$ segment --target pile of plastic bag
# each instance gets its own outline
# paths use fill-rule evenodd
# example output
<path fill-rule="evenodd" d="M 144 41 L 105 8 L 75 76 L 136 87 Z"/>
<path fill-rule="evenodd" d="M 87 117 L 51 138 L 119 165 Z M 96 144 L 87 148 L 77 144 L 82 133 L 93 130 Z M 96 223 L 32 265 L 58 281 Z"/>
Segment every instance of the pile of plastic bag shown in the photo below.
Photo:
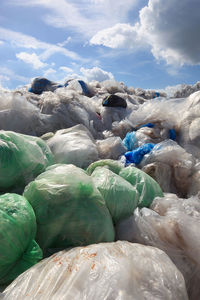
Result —
<path fill-rule="evenodd" d="M 144 90 L 126 86 L 113 80 L 87 83 L 81 80 L 70 80 L 61 85 L 43 78 L 36 78 L 30 88 L 24 87 L 16 91 L 0 91 L 0 262 L 0 298 L 7 299 L 121 299 L 188 299 L 195 300 L 200 298 L 200 247 L 199 243 L 200 209 L 200 95 L 197 82 L 195 86 L 195 93 L 183 86 L 180 94 L 173 98 L 159 91 Z"/>

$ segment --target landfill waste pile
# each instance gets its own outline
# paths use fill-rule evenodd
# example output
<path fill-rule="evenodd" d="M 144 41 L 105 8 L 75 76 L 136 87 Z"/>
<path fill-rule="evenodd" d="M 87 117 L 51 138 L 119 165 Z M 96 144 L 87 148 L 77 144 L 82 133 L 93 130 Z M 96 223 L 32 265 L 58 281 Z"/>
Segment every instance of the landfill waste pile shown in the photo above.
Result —
<path fill-rule="evenodd" d="M 33 80 L 30 86 L 26 86 L 13 91 L 0 90 L 0 265 L 0 299 L 56 299 L 99 300 L 186 299 L 195 300 L 200 299 L 200 240 L 199 236 L 200 218 L 200 94 L 199 81 L 193 86 L 184 86 L 171 97 L 163 92 L 130 87 L 113 80 L 85 82 L 77 79 L 72 79 L 60 84 L 41 77 Z"/>

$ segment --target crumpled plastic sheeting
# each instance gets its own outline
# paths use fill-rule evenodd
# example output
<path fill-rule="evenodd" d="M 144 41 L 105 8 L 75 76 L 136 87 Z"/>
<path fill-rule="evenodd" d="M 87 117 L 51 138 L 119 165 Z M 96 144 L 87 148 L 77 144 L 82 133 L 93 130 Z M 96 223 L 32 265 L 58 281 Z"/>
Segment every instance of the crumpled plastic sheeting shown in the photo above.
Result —
<path fill-rule="evenodd" d="M 112 159 L 116 160 L 123 154 L 127 151 L 126 147 L 124 146 L 120 137 L 110 137 L 103 140 L 97 140 L 96 142 L 99 155 L 99 158 L 104 159 Z"/>
<path fill-rule="evenodd" d="M 182 199 L 173 194 L 166 194 L 164 198 L 155 198 L 150 209 L 143 208 L 142 210 L 136 209 L 133 216 L 117 225 L 116 231 L 118 239 L 150 245 L 159 248 L 166 252 L 184 276 L 190 300 L 195 300 L 199 298 L 200 292 L 199 279 L 200 281 L 200 241 L 199 237 L 200 219 L 200 200 L 198 196 L 187 199 Z"/>
<path fill-rule="evenodd" d="M 188 189 L 191 183 L 191 176 L 193 172 L 193 168 L 195 163 L 195 161 L 192 155 L 186 151 L 174 141 L 170 140 L 164 140 L 166 141 L 156 144 L 153 150 L 148 154 L 146 154 L 140 164 L 140 167 L 143 167 L 149 164 L 153 163 L 158 162 L 166 164 L 171 167 L 171 171 L 172 175 L 171 179 L 172 183 L 172 188 L 170 192 L 174 191 L 173 185 L 175 187 L 175 191 L 182 197 L 187 196 Z M 159 183 L 159 177 L 154 179 L 157 179 Z M 168 190 L 163 190 L 166 192 Z"/>
<path fill-rule="evenodd" d="M 98 152 L 97 147 L 93 138 L 91 134 L 85 126 L 80 124 L 70 128 L 57 131 L 54 136 L 47 140 L 47 143 L 51 150 L 54 155 L 55 161 L 57 163 L 73 164 L 78 167 L 85 168 L 89 166 L 94 161 L 98 160 Z"/>
<path fill-rule="evenodd" d="M 193 85 L 182 85 L 181 88 L 176 91 L 173 96 L 175 98 L 181 98 L 190 96 L 191 94 L 195 92 L 200 90 L 200 81 L 199 81 Z"/>
<path fill-rule="evenodd" d="M 183 277 L 182 275 L 164 252 L 158 249 L 151 247 L 119 241 L 115 243 L 107 243 L 76 248 L 69 251 L 62 251 L 42 261 L 17 278 L 4 292 L 4 300 L 13 299 L 39 299 L 80 300 L 84 299 L 91 300 L 129 300 L 134 299 L 141 300 L 146 299 L 150 300 L 161 299 L 169 300 L 174 299 L 179 300 L 187 300 L 188 298 Z"/>

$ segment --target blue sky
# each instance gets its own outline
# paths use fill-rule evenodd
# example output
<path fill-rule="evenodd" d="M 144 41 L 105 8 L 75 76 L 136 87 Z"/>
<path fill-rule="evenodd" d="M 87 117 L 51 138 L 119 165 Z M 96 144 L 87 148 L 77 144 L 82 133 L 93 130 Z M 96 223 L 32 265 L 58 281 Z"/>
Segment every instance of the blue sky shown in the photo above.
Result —
<path fill-rule="evenodd" d="M 122 81 L 129 86 L 151 89 L 159 89 L 183 83 L 192 85 L 200 79 L 200 0 L 194 0 L 115 0 L 1 0 L 0 7 L 0 86 L 5 88 L 14 89 L 19 86 L 29 84 L 34 77 L 43 76 L 60 83 L 70 78 L 81 78 L 87 81 L 96 80 L 100 81 L 113 78 L 118 81 Z"/>

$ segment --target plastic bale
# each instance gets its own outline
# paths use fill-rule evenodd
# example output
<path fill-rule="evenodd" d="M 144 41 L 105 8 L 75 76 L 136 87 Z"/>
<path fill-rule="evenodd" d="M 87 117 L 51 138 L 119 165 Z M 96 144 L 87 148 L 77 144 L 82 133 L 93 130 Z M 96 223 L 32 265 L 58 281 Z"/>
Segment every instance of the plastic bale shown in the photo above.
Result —
<path fill-rule="evenodd" d="M 114 243 L 105 243 L 83 247 L 79 247 L 66 251 L 61 251 L 50 257 L 42 261 L 16 279 L 3 293 L 4 300 L 16 299 L 31 300 L 57 299 L 61 300 L 80 300 L 84 299 L 91 300 L 134 300 L 132 299 L 142 300 L 146 299 L 153 300 L 163 299 L 168 300 L 188 300 L 184 279 L 181 273 L 164 252 L 156 248 L 122 241 Z"/>
<path fill-rule="evenodd" d="M 81 169 L 72 165 L 60 165 L 52 165 L 43 173 L 39 176 L 25 188 L 24 195 L 28 200 L 32 206 L 35 212 L 37 223 L 37 240 L 42 249 L 53 248 L 59 248 L 92 244 L 92 243 L 109 242 L 114 240 L 114 230 L 112 220 L 110 214 L 100 193 L 96 188 L 91 178 Z"/>
<path fill-rule="evenodd" d="M 98 189 L 103 197 L 112 217 L 114 224 L 132 215 L 134 210 L 137 206 L 139 197 L 137 190 L 131 184 L 121 177 L 108 169 L 104 167 L 99 167 L 94 170 L 91 176 L 95 185 Z"/>
<path fill-rule="evenodd" d="M 0 196 L 0 285 L 8 283 L 14 279 L 20 274 L 32 266 L 39 261 L 42 257 L 42 251 L 38 245 L 35 241 L 36 229 L 36 220 L 34 212 L 31 206 L 27 200 L 22 196 L 15 194 L 6 194 Z"/>
<path fill-rule="evenodd" d="M 138 208 L 139 207 L 149 207 L 156 196 L 157 197 L 163 197 L 163 193 L 159 185 L 154 179 L 144 172 L 137 168 L 129 166 L 121 170 L 119 174 L 120 176 L 129 182 L 134 186 L 135 186 L 139 194 Z"/>
<path fill-rule="evenodd" d="M 47 166 L 53 164 L 53 156 L 49 148 L 43 140 L 39 138 L 25 135 L 9 131 L 0 131 L 0 190 L 7 192 L 9 188 L 19 187 L 23 187 L 34 178 L 45 170 Z"/>
<path fill-rule="evenodd" d="M 110 170 L 116 174 L 119 174 L 120 172 L 123 168 L 123 164 L 118 161 L 113 160 L 109 159 L 103 159 L 105 160 L 100 160 L 93 163 L 89 165 L 89 167 L 87 169 L 87 174 L 90 175 L 92 174 L 94 170 L 98 167 L 106 167 Z"/>

